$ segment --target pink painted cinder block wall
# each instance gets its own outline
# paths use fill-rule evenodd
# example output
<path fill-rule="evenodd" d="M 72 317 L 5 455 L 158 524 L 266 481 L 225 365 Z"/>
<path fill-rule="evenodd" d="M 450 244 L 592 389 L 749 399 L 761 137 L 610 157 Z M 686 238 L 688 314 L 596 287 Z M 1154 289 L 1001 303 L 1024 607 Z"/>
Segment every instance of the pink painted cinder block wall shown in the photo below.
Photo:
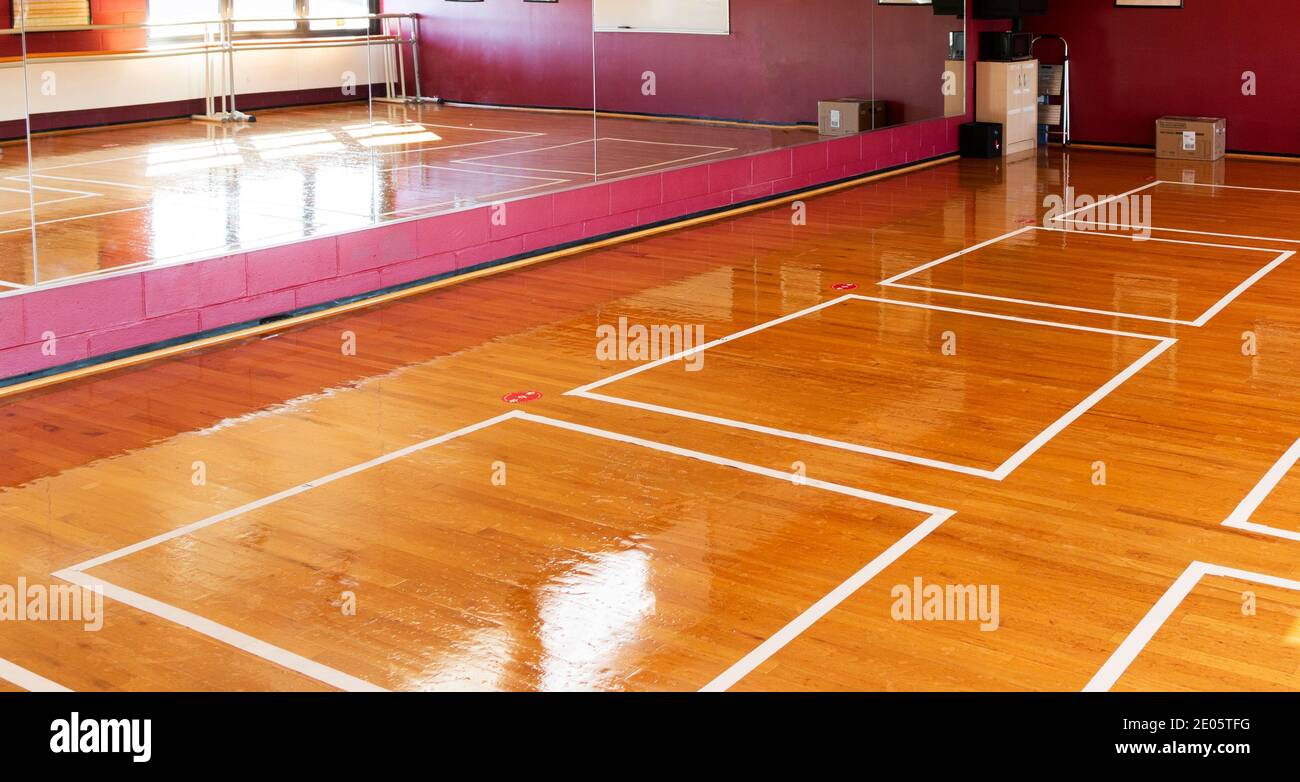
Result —
<path fill-rule="evenodd" d="M 654 173 L 508 202 L 505 225 L 494 225 L 487 206 L 234 255 L 0 297 L 0 379 L 26 375 L 108 354 L 266 318 L 569 243 L 915 162 L 957 151 L 957 128 L 967 117 L 929 121 L 668 171 Z"/>

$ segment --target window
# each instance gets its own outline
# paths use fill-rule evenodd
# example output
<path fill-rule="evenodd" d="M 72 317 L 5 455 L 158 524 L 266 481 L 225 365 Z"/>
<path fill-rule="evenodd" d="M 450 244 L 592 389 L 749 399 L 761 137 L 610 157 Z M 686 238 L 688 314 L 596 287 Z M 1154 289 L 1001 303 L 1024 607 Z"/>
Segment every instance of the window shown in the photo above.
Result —
<path fill-rule="evenodd" d="M 27 29 L 56 26 L 89 25 L 91 20 L 90 13 L 89 0 L 15 0 L 13 11 L 15 25 L 25 17 Z"/>
<path fill-rule="evenodd" d="M 231 15 L 234 19 L 247 20 L 288 20 L 286 21 L 253 21 L 235 24 L 234 29 L 235 33 L 258 32 L 291 32 L 297 30 L 298 24 L 294 19 L 299 16 L 297 0 L 231 0 Z"/>
<path fill-rule="evenodd" d="M 149 23 L 173 26 L 151 29 L 150 36 L 156 39 L 192 38 L 203 36 L 203 25 L 185 25 L 180 23 L 222 19 L 228 15 L 235 19 L 247 20 L 234 25 L 236 36 L 249 37 L 263 36 L 355 34 L 371 28 L 378 32 L 377 27 L 368 24 L 365 18 L 350 18 L 378 12 L 379 0 L 149 0 Z"/>
<path fill-rule="evenodd" d="M 594 0 L 594 27 L 599 32 L 648 32 L 671 33 L 729 34 L 729 0 Z"/>
<path fill-rule="evenodd" d="M 174 38 L 200 36 L 204 34 L 204 25 L 180 25 L 176 23 L 199 21 L 213 21 L 221 18 L 220 0 L 149 0 L 148 24 L 164 24 L 173 26 L 149 29 L 150 38 Z"/>
<path fill-rule="evenodd" d="M 372 13 L 370 0 L 308 0 L 308 17 L 330 17 L 334 16 L 351 17 Z M 366 19 L 351 19 L 335 18 L 321 21 L 310 21 L 309 26 L 312 31 L 346 30 L 353 31 L 364 31 L 367 27 Z"/>

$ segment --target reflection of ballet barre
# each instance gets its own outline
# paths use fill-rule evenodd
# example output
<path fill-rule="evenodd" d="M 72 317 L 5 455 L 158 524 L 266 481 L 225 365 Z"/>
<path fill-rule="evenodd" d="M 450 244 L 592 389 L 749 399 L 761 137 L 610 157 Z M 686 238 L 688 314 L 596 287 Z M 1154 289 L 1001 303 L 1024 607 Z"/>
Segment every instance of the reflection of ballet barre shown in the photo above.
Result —
<path fill-rule="evenodd" d="M 27 33 L 130 30 L 203 27 L 202 42 L 195 44 L 180 43 L 147 50 L 82 54 L 28 55 L 24 58 L 0 60 L 0 68 L 24 67 L 27 61 L 38 60 L 43 63 L 107 61 L 202 55 L 204 59 L 204 90 L 205 112 L 194 116 L 196 120 L 216 122 L 249 122 L 255 118 L 236 109 L 235 53 L 239 51 L 267 51 L 382 46 L 382 80 L 375 83 L 369 72 L 372 61 L 367 51 L 367 80 L 369 85 L 383 84 L 385 96 L 372 99 L 380 102 L 410 104 L 438 101 L 423 96 L 420 77 L 419 38 L 419 15 L 414 13 L 347 16 L 201 20 L 162 24 L 152 23 L 134 23 L 99 25 L 55 26 L 27 29 Z M 283 37 L 239 38 L 236 25 L 248 23 L 264 24 L 322 21 L 339 22 L 365 20 L 380 23 L 377 33 L 369 27 L 363 34 L 326 36 L 295 38 L 291 32 Z M 410 45 L 415 94 L 408 93 L 403 45 Z M 20 27 L 0 30 L 0 36 L 24 34 Z M 389 24 L 395 19 L 395 31 Z M 409 19 L 409 29 L 402 23 Z"/>

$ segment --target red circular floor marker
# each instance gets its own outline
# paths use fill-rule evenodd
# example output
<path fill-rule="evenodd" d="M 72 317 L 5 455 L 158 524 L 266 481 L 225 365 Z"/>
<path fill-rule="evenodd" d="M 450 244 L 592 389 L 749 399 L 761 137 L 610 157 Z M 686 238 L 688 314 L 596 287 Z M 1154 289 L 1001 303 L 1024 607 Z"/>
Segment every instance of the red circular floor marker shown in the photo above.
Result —
<path fill-rule="evenodd" d="M 1038 221 L 1033 218 L 1026 218 L 1019 221 L 1020 225 L 1028 226 L 1031 225 L 1036 225 Z"/>
<path fill-rule="evenodd" d="M 845 282 L 833 284 L 832 289 L 836 291 L 849 291 L 857 289 L 858 287 L 857 283 Z"/>
<path fill-rule="evenodd" d="M 538 400 L 543 396 L 540 392 L 533 390 L 519 392 L 514 392 L 507 394 L 503 397 L 503 401 L 510 404 L 520 404 Z"/>

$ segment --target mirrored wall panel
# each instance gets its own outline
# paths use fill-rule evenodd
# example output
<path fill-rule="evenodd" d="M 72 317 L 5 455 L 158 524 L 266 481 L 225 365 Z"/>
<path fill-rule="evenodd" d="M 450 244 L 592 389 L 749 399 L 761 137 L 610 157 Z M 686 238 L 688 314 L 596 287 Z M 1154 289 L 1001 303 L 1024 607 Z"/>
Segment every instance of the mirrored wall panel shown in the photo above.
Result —
<path fill-rule="evenodd" d="M 597 136 L 594 146 L 602 176 L 609 178 L 724 159 L 819 140 L 819 101 L 840 101 L 834 134 L 858 132 L 860 117 L 870 123 L 881 119 L 872 113 L 872 4 L 855 0 L 827 0 L 811 5 L 778 0 L 592 0 L 595 36 Z"/>
<path fill-rule="evenodd" d="M 596 138 L 593 145 L 600 177 L 612 178 L 718 160 L 921 121 L 964 115 L 966 105 L 965 24 L 950 1 L 936 6 L 927 0 L 824 0 L 815 4 L 774 0 L 587 0 L 592 6 L 596 59 Z"/>
<path fill-rule="evenodd" d="M 430 199 L 437 193 L 449 202 L 439 208 L 495 204 L 588 185 L 593 181 L 588 143 L 592 137 L 593 63 L 589 0 L 393 0 L 384 4 L 387 9 L 418 12 L 423 46 L 420 62 L 426 94 L 438 97 L 439 105 L 424 105 L 417 115 L 440 141 L 419 158 L 423 168 L 406 171 L 402 176 L 420 180 Z M 496 221 L 510 221 L 518 216 L 507 209 L 493 216 Z"/>
<path fill-rule="evenodd" d="M 953 3 L 905 2 L 898 0 L 875 0 L 873 29 L 874 91 L 889 124 L 902 124 L 947 117 L 961 116 L 966 113 L 965 17 L 944 13 Z"/>
<path fill-rule="evenodd" d="M 106 273 L 214 257 L 515 199 L 590 182 L 589 164 L 552 171 L 530 162 L 533 149 L 579 147 L 592 137 L 592 48 L 588 12 L 571 3 L 338 0 L 120 0 L 114 3 L 15 2 L 10 10 L 26 23 L 26 92 L 30 101 L 32 181 L 35 192 L 60 196 L 36 199 L 32 281 L 43 284 L 93 278 Z M 548 31 L 551 51 L 521 58 Z M 2 88 L 24 91 L 20 75 Z"/>
<path fill-rule="evenodd" d="M 31 284 L 35 277 L 32 225 L 33 214 L 28 155 L 23 47 L 23 35 L 20 27 L 11 23 L 12 18 L 5 6 L 5 0 L 0 0 L 0 296 Z M 42 190 L 41 197 L 48 200 L 67 196 L 56 191 Z"/>

